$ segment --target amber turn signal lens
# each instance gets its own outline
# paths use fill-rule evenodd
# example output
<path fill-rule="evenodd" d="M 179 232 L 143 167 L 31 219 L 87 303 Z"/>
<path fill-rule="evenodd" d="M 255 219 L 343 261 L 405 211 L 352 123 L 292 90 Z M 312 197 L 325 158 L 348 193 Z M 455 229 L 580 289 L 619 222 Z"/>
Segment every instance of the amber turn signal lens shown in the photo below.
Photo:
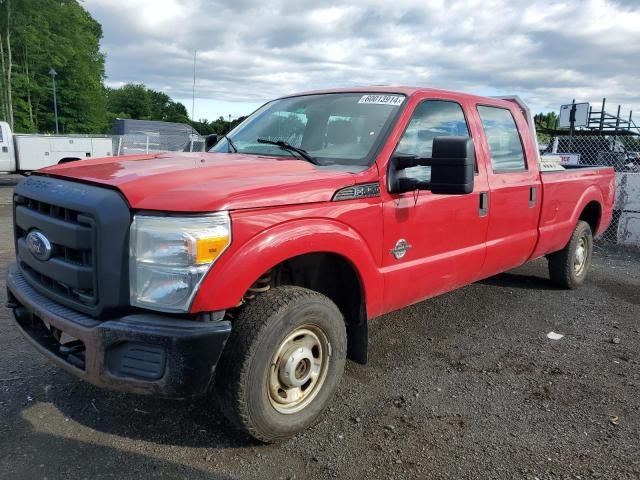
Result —
<path fill-rule="evenodd" d="M 226 237 L 212 237 L 208 238 L 203 238 L 197 239 L 196 248 L 196 264 L 203 264 L 212 263 L 216 259 L 229 243 L 229 239 Z"/>

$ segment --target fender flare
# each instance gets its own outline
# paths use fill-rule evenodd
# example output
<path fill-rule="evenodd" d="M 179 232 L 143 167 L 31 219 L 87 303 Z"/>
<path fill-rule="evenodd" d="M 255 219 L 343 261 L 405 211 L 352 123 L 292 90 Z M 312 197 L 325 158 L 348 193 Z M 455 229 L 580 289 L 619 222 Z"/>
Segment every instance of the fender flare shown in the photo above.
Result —
<path fill-rule="evenodd" d="M 597 230 L 593 232 L 594 236 L 598 233 L 602 225 L 602 216 L 604 213 L 604 202 L 601 190 L 596 185 L 590 185 L 583 193 L 578 201 L 571 216 L 572 223 L 575 227 L 582 213 L 588 204 L 594 201 L 598 203 L 601 209 L 601 217 L 599 220 Z M 568 244 L 569 239 L 567 239 Z"/>
<path fill-rule="evenodd" d="M 591 185 L 583 191 L 581 195 L 573 207 L 573 211 L 561 221 L 554 217 L 552 226 L 539 226 L 540 235 L 535 249 L 530 259 L 538 258 L 543 255 L 547 255 L 563 249 L 567 245 L 569 241 L 581 214 L 586 206 L 591 202 L 596 201 L 603 207 L 603 195 L 599 188 L 595 185 Z M 599 227 L 599 229 L 602 225 L 602 220 Z"/>
<path fill-rule="evenodd" d="M 333 253 L 346 259 L 353 267 L 360 281 L 368 318 L 377 317 L 382 311 L 383 289 L 383 280 L 375 261 L 373 255 L 364 239 L 351 227 L 336 220 L 318 219 L 304 219 L 287 221 L 267 228 L 236 248 L 230 247 L 210 270 L 202 282 L 191 306 L 191 313 L 229 309 L 237 305 L 248 288 L 265 272 L 286 260 L 308 253 Z"/>

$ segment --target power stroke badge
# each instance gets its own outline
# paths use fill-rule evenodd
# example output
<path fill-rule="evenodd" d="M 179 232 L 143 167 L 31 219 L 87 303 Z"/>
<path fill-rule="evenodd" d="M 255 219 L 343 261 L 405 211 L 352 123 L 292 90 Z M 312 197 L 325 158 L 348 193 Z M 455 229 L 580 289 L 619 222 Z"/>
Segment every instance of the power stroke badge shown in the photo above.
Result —
<path fill-rule="evenodd" d="M 395 247 L 389 251 L 396 259 L 400 259 L 404 257 L 407 251 L 412 248 L 412 245 L 408 243 L 405 239 L 399 239 L 396 243 Z"/>

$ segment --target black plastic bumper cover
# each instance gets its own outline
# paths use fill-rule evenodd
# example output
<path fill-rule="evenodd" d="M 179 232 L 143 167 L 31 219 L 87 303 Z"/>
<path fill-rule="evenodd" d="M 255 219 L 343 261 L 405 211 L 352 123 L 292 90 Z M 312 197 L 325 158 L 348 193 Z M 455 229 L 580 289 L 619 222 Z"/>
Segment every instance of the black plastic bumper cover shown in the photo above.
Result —
<path fill-rule="evenodd" d="M 9 266 L 7 277 L 10 304 L 17 324 L 24 335 L 37 349 L 52 361 L 79 377 L 97 386 L 116 390 L 175 398 L 198 396 L 206 392 L 212 378 L 214 370 L 231 330 L 229 321 L 205 322 L 176 319 L 152 313 L 136 314 L 100 321 L 52 301 L 29 286 L 15 263 Z M 61 345 L 61 335 L 72 337 L 73 341 Z"/>

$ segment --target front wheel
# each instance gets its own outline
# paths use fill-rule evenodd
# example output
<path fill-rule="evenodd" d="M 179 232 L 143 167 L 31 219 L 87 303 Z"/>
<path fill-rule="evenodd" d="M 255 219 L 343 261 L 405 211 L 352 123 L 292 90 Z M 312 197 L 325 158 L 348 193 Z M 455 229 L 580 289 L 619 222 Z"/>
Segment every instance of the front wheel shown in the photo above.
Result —
<path fill-rule="evenodd" d="M 588 223 L 580 220 L 577 224 L 569 242 L 565 248 L 548 256 L 548 262 L 550 277 L 553 283 L 563 288 L 573 289 L 581 285 L 586 278 L 591 262 L 593 246 L 592 232 Z"/>
<path fill-rule="evenodd" d="M 343 317 L 336 305 L 328 298 L 314 291 L 295 286 L 280 286 L 262 294 L 246 305 L 234 322 L 232 332 L 217 368 L 215 389 L 224 413 L 234 424 L 260 441 L 271 442 L 288 438 L 314 424 L 334 395 L 342 375 L 346 359 L 347 340 Z"/>

